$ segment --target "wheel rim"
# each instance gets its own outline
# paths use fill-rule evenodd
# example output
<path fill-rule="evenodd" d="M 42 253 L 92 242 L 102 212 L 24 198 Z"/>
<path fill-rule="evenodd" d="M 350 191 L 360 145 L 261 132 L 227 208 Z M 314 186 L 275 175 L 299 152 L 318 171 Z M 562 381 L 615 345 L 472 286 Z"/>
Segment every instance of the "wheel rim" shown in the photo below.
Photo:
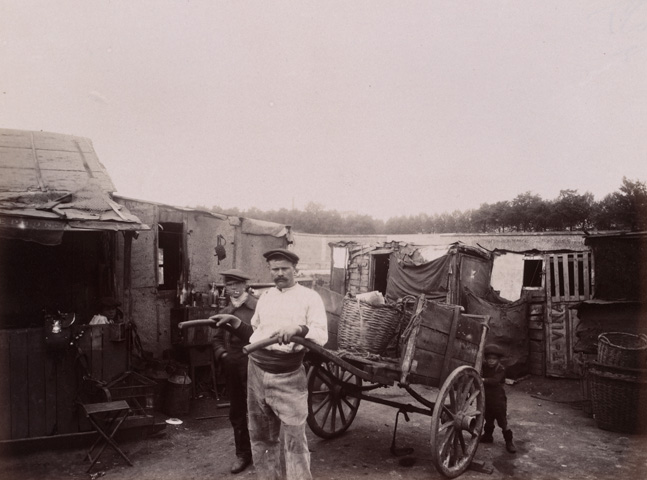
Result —
<path fill-rule="evenodd" d="M 474 368 L 467 366 L 462 366 L 452 372 L 443 385 L 439 392 L 433 412 L 431 426 L 431 438 L 432 458 L 435 466 L 442 474 L 450 478 L 460 475 L 469 467 L 478 447 L 480 433 L 483 425 L 485 404 L 483 384 L 481 377 Z"/>
<path fill-rule="evenodd" d="M 361 386 L 362 380 L 356 376 L 332 362 L 325 362 L 317 366 L 312 367 L 308 376 L 308 415 L 307 422 L 313 433 L 323 438 L 333 438 L 345 432 L 353 421 L 359 407 L 360 399 L 349 395 L 349 391 L 351 387 Z"/>

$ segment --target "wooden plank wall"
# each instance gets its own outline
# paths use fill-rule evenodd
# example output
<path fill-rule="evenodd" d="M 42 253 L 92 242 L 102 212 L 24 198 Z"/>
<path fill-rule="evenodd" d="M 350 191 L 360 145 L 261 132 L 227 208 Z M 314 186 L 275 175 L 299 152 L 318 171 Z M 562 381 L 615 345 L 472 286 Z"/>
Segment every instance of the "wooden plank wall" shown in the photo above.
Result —
<path fill-rule="evenodd" d="M 529 372 L 534 375 L 544 376 L 545 372 L 545 354 L 544 327 L 545 303 L 530 303 L 529 305 L 529 329 L 528 331 L 530 339 L 529 366 Z"/>
<path fill-rule="evenodd" d="M 78 388 L 77 349 L 71 347 L 61 351 L 51 351 L 45 345 L 43 328 L 0 330 L 0 440 L 10 440 L 48 436 L 89 430 L 89 423 L 79 421 L 76 404 Z M 108 381 L 127 370 L 127 341 L 117 342 L 110 341 L 109 326 L 86 327 L 77 344 L 89 360 L 88 364 L 92 376 L 100 380 Z"/>

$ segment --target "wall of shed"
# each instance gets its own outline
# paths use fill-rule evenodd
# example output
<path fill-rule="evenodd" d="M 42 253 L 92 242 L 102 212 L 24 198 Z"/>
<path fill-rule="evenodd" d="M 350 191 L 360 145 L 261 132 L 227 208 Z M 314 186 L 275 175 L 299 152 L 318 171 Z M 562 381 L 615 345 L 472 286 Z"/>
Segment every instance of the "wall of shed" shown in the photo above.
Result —
<path fill-rule="evenodd" d="M 469 246 L 480 246 L 489 250 L 498 249 L 502 250 L 523 251 L 534 249 L 543 251 L 560 250 L 564 249 L 585 250 L 583 232 L 551 232 L 547 233 L 537 232 L 535 233 L 513 233 L 491 234 L 431 234 L 409 235 L 388 235 L 388 241 L 399 241 L 419 245 L 446 245 L 460 241 Z"/>
<path fill-rule="evenodd" d="M 400 234 L 378 235 L 325 235 L 294 233 L 295 241 L 295 251 L 300 257 L 300 270 L 329 270 L 331 263 L 331 251 L 328 243 L 347 242 L 354 242 L 364 245 L 369 245 L 397 241 L 419 246 L 436 245 L 445 246 L 459 241 L 469 246 L 481 246 L 490 250 L 498 249 L 502 250 L 523 251 L 534 249 L 543 251 L 566 250 L 586 250 L 582 233 L 554 232 L 550 233 L 506 234 L 426 234 L 404 235 Z"/>
<path fill-rule="evenodd" d="M 647 294 L 647 246 L 647 235 L 632 237 L 594 237 L 586 239 L 591 248 L 595 262 L 596 275 L 595 290 L 595 298 L 607 300 L 643 300 Z"/>
<path fill-rule="evenodd" d="M 176 290 L 158 290 L 157 254 L 158 236 L 157 223 L 180 223 L 184 225 L 186 252 L 184 269 L 187 281 L 193 283 L 196 291 L 207 293 L 211 282 L 222 282 L 221 272 L 233 268 L 239 268 L 247 272 L 252 278 L 251 283 L 271 283 L 271 278 L 262 254 L 266 249 L 287 247 L 285 236 L 279 238 L 266 235 L 242 234 L 238 217 L 221 219 L 202 211 L 177 209 L 172 207 L 135 200 L 118 198 L 118 202 L 124 205 L 144 223 L 150 226 L 151 230 L 141 232 L 132 243 L 131 268 L 131 285 L 132 299 L 131 306 L 132 318 L 136 325 L 145 350 L 159 357 L 171 347 L 171 308 L 176 307 Z M 218 234 L 224 238 L 223 243 L 227 256 L 219 262 L 215 254 Z M 123 292 L 123 269 L 118 274 L 120 292 Z"/>
<path fill-rule="evenodd" d="M 353 295 L 355 295 L 368 292 L 369 287 L 370 253 L 366 253 L 364 254 L 355 256 L 350 260 L 348 268 L 348 283 L 347 292 Z"/>
<path fill-rule="evenodd" d="M 314 234 L 294 233 L 294 251 L 300 258 L 299 269 L 303 271 L 314 270 L 324 270 L 329 271 L 331 261 L 329 244 L 343 241 L 369 245 L 373 244 L 386 242 L 387 235 L 324 235 Z"/>

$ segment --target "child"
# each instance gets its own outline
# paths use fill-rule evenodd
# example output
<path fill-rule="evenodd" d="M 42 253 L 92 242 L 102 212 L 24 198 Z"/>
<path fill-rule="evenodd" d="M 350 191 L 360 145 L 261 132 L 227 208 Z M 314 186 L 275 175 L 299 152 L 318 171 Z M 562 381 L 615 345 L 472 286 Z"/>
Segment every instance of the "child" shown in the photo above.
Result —
<path fill-rule="evenodd" d="M 514 444 L 512 431 L 507 427 L 507 399 L 503 385 L 505 382 L 505 369 L 499 360 L 504 356 L 503 350 L 498 345 L 490 344 L 485 347 L 484 353 L 485 357 L 482 374 L 483 378 L 485 393 L 485 421 L 484 432 L 480 440 L 483 443 L 492 443 L 494 439 L 492 435 L 495 427 L 494 422 L 495 420 L 502 430 L 506 445 L 506 450 L 511 453 L 516 453 L 516 449 Z"/>

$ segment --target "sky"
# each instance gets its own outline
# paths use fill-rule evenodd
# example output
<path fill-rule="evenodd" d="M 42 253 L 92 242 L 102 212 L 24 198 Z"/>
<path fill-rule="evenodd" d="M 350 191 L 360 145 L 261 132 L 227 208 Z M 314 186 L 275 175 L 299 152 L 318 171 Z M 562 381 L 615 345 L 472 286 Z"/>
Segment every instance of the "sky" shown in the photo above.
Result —
<path fill-rule="evenodd" d="M 462 211 L 529 192 L 554 200 L 564 188 L 593 193 L 597 201 L 620 188 L 623 177 L 647 182 L 647 2 L 612 0 L 368 1 L 64 0 L 0 0 L 0 128 L 44 131 L 89 137 L 121 196 L 175 205 L 269 210 L 299 208 L 313 201 L 327 209 L 365 214 L 384 220 L 394 216 Z"/>

